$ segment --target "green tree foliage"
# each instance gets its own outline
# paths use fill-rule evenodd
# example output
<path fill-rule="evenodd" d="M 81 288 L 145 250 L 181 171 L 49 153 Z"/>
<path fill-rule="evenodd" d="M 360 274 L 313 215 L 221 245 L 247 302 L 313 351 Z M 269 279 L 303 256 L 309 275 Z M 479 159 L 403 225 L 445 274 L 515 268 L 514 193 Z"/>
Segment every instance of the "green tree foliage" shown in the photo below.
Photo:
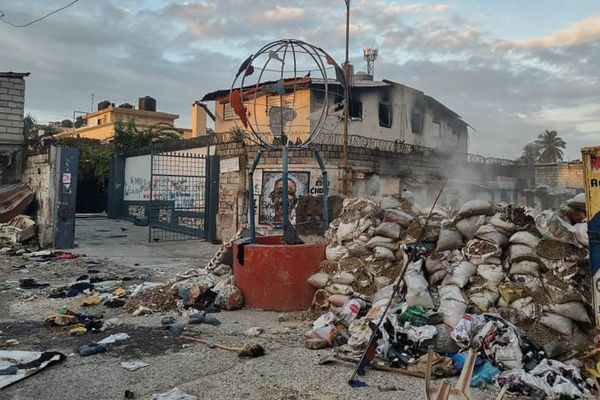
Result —
<path fill-rule="evenodd" d="M 79 128 L 85 125 L 85 121 L 82 116 L 77 116 L 75 120 L 74 125 L 75 128 Z"/>
<path fill-rule="evenodd" d="M 531 165 L 535 164 L 538 160 L 540 156 L 540 151 L 538 146 L 534 143 L 530 143 L 524 146 L 522 155 L 517 159 L 517 162 L 527 165 Z"/>
<path fill-rule="evenodd" d="M 61 121 L 61 127 L 66 128 L 73 128 L 73 122 L 69 119 L 65 119 Z"/>
<path fill-rule="evenodd" d="M 534 143 L 538 148 L 541 153 L 538 161 L 546 163 L 563 161 L 563 151 L 566 146 L 566 142 L 558 136 L 557 132 L 553 130 L 546 130 L 542 133 L 540 133 Z"/>
<path fill-rule="evenodd" d="M 129 150 L 147 146 L 156 143 L 180 140 L 181 138 L 179 132 L 169 125 L 165 125 L 159 124 L 142 130 L 138 129 L 134 123 L 125 123 L 121 121 L 115 121 L 115 128 L 112 142 L 116 153 L 123 153 Z"/>

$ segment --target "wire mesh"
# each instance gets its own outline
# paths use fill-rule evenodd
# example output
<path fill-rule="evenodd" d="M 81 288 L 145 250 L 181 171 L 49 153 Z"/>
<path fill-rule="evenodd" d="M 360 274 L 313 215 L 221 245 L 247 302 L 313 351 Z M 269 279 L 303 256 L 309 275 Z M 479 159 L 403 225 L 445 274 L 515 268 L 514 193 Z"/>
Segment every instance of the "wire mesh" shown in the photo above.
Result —
<path fill-rule="evenodd" d="M 153 152 L 151 156 L 151 182 L 149 216 L 149 241 L 174 241 L 200 239 L 205 237 L 206 174 L 207 167 L 206 156 L 198 154 L 175 152 Z"/>

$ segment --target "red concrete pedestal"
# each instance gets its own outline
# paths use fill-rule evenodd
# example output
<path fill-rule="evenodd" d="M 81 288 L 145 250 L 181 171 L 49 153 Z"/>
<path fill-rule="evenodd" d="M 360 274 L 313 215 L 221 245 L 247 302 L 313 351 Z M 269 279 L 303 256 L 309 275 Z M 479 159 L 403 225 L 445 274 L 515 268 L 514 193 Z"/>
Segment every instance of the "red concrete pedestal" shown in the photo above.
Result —
<path fill-rule="evenodd" d="M 318 272 L 320 263 L 325 257 L 325 244 L 283 245 L 282 236 L 257 237 L 257 243 L 243 246 L 243 266 L 240 262 L 238 255 L 239 246 L 236 242 L 233 249 L 235 285 L 242 291 L 246 308 L 277 311 L 296 311 L 309 309 L 316 290 L 305 281 L 313 274 Z"/>

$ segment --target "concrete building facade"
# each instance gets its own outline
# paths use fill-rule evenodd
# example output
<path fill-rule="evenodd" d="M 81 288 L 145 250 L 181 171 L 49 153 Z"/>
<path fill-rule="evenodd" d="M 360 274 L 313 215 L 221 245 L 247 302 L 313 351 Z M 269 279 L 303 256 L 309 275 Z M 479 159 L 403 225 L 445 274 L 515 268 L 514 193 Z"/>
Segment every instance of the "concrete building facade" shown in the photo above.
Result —
<path fill-rule="evenodd" d="M 25 77 L 29 76 L 29 73 L 6 72 L 0 72 L 0 184 L 15 182 L 20 179 L 22 168 L 25 139 L 23 132 L 24 104 L 25 90 Z"/>

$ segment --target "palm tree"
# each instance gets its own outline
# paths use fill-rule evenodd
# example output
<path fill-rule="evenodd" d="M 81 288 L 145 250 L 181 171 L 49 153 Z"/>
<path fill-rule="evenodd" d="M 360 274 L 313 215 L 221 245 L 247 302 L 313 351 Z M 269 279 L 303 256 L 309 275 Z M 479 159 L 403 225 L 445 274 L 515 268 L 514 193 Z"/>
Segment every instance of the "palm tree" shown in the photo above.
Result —
<path fill-rule="evenodd" d="M 534 143 L 542 153 L 538 160 L 545 163 L 554 162 L 558 162 L 563 160 L 563 150 L 566 146 L 566 142 L 558 136 L 557 132 L 553 130 L 546 130 L 542 133 L 540 133 Z"/>

